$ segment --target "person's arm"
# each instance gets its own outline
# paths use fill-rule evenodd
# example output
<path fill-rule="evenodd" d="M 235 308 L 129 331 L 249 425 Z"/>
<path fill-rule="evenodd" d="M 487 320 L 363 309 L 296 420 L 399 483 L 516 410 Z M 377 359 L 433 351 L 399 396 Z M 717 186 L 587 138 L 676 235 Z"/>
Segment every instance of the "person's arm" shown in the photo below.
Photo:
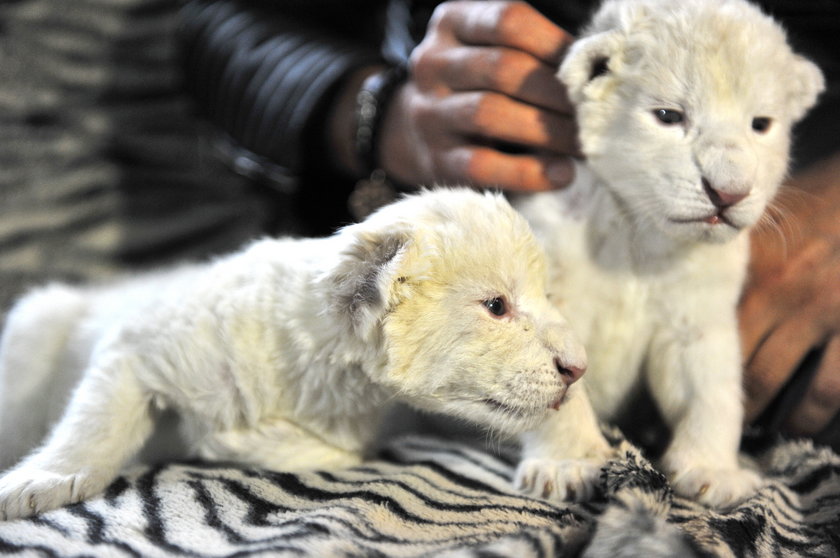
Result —
<path fill-rule="evenodd" d="M 445 182 L 522 191 L 542 190 L 566 186 L 572 179 L 571 155 L 578 155 L 573 111 L 555 74 L 561 57 L 573 38 L 525 2 L 494 1 L 478 2 L 456 0 L 439 5 L 420 44 L 412 53 L 406 81 L 391 98 L 380 124 L 376 154 L 383 169 L 397 182 L 410 186 Z M 185 11 L 186 74 L 188 84 L 203 114 L 224 130 L 240 146 L 272 163 L 297 173 L 303 159 L 301 150 L 312 146 L 313 121 L 325 129 L 326 159 L 347 176 L 362 178 L 365 174 L 354 148 L 356 97 L 364 80 L 385 66 L 373 43 L 348 43 L 293 18 L 266 20 L 231 0 L 193 0 Z"/>
<path fill-rule="evenodd" d="M 229 141 L 229 160 L 240 172 L 267 175 L 261 176 L 292 188 L 299 177 L 310 151 L 317 150 L 331 162 L 337 157 L 331 151 L 323 152 L 326 120 L 337 93 L 358 69 L 382 63 L 375 27 L 382 2 L 353 2 L 354 10 L 348 10 L 344 3 L 319 1 L 308 2 L 270 3 L 264 7 L 258 2 L 245 3 L 232 0 L 193 0 L 183 8 L 179 36 L 183 49 L 184 80 L 200 115 L 214 124 Z M 338 31 L 335 22 L 343 17 L 345 30 L 354 30 L 353 38 Z"/>

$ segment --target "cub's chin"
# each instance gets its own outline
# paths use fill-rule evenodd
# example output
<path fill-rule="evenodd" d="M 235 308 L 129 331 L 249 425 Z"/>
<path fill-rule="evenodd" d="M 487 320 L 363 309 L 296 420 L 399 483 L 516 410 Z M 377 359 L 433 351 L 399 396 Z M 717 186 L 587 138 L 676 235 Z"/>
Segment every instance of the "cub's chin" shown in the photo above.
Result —
<path fill-rule="evenodd" d="M 724 244 L 734 239 L 746 227 L 740 226 L 736 223 L 722 220 L 710 222 L 706 220 L 669 220 L 664 226 L 666 234 L 679 241 L 688 242 L 697 242 L 715 244 Z"/>
<path fill-rule="evenodd" d="M 428 409 L 458 417 L 476 425 L 481 426 L 495 432 L 510 436 L 516 435 L 532 430 L 545 420 L 549 413 L 554 413 L 564 401 L 565 391 L 553 401 L 546 403 L 542 401 L 515 401 L 505 398 L 483 397 L 448 401 L 435 409 Z"/>

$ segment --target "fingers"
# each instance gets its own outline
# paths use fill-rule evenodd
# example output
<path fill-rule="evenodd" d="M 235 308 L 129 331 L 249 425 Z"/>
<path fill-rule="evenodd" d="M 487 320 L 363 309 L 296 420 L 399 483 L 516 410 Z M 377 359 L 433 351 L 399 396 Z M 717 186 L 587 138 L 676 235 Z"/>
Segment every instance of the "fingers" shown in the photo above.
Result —
<path fill-rule="evenodd" d="M 442 4 L 434 14 L 430 27 L 439 26 L 443 30 L 451 32 L 460 42 L 470 45 L 495 45 L 509 47 L 528 53 L 549 64 L 558 65 L 563 54 L 573 38 L 527 3 L 521 2 L 491 1 L 489 2 L 449 2 Z"/>
<path fill-rule="evenodd" d="M 802 435 L 813 435 L 822 431 L 840 410 L 840 337 L 835 337 L 826 345 L 816 374 L 803 398 L 785 422 L 784 427 L 793 434 Z"/>
<path fill-rule="evenodd" d="M 772 294 L 775 290 L 764 283 L 759 285 L 754 280 L 745 290 L 739 305 L 738 314 L 742 352 L 746 363 L 750 361 L 760 346 L 782 319 L 782 314 L 777 308 L 768 291 Z"/>
<path fill-rule="evenodd" d="M 744 374 L 745 406 L 745 416 L 748 421 L 753 421 L 763 412 L 794 374 L 798 365 L 813 347 L 818 346 L 824 337 L 824 333 L 808 316 L 797 319 L 785 321 L 769 333 L 747 364 Z"/>
<path fill-rule="evenodd" d="M 572 110 L 564 88 L 556 75 L 561 57 L 573 38 L 526 3 L 497 1 L 487 2 L 455 1 L 440 5 L 430 23 L 427 36 L 412 54 L 412 68 L 420 86 L 447 91 L 486 90 L 497 91 L 546 109 L 571 114 Z"/>
<path fill-rule="evenodd" d="M 795 372 L 799 363 L 811 349 L 821 345 L 840 329 L 840 291 L 837 287 L 836 278 L 840 272 L 840 254 L 822 237 L 797 247 L 796 251 L 781 263 L 751 267 L 752 280 L 741 302 L 739 310 L 743 351 L 747 362 L 745 374 L 746 415 L 749 420 L 755 419 L 767 406 Z"/>
<path fill-rule="evenodd" d="M 440 118 L 449 118 L 454 130 L 466 137 L 477 137 L 550 151 L 565 155 L 578 154 L 577 131 L 574 119 L 538 110 L 534 107 L 517 102 L 505 96 L 491 93 L 471 92 L 452 96 L 435 108 L 440 111 Z"/>
<path fill-rule="evenodd" d="M 566 187 L 571 181 L 574 174 L 572 160 L 565 154 L 577 152 L 575 125 L 573 119 L 545 113 L 499 94 L 479 93 L 461 93 L 442 99 L 432 99 L 421 94 L 414 85 L 408 84 L 398 92 L 384 122 L 380 154 L 383 167 L 388 174 L 407 184 L 425 184 L 438 183 L 471 185 L 478 187 L 495 187 L 515 191 L 539 191 Z M 533 148 L 532 153 L 512 154 L 493 148 L 500 141 Z"/>
<path fill-rule="evenodd" d="M 463 91 L 478 90 L 499 92 L 526 103 L 562 114 L 572 115 L 574 111 L 564 87 L 556 76 L 556 68 L 517 50 L 502 48 L 474 47 L 457 47 L 441 53 L 441 76 L 453 91 Z"/>
<path fill-rule="evenodd" d="M 561 82 L 555 76 L 559 60 L 572 38 L 526 3 L 495 0 L 484 2 L 453 0 L 438 6 L 422 41 L 411 54 L 408 80 L 391 102 L 382 125 L 379 152 L 382 166 L 391 177 L 408 184 L 443 182 L 522 191 L 544 190 L 568 185 L 573 172 L 569 156 L 579 155 L 573 111 Z"/>
<path fill-rule="evenodd" d="M 532 192 L 550 190 L 568 185 L 574 177 L 574 168 L 571 159 L 563 157 L 554 157 L 531 155 L 516 155 L 506 154 L 490 148 L 475 146 L 466 146 L 445 152 L 440 163 L 440 167 L 453 183 L 466 183 L 471 185 L 487 187 L 497 187 L 509 191 Z"/>

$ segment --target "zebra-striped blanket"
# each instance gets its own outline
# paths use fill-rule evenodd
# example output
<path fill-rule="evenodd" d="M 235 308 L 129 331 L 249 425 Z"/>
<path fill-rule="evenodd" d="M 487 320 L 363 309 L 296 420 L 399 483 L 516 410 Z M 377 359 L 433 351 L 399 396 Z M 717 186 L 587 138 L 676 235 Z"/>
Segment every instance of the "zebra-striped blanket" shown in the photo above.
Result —
<path fill-rule="evenodd" d="M 31 556 L 179 556 L 200 557 L 309 555 L 314 556 L 583 556 L 618 558 L 625 556 L 840 556 L 840 457 L 805 443 L 782 443 L 761 454 L 757 463 L 769 479 L 767 486 L 737 509 L 721 514 L 672 496 L 664 478 L 631 446 L 604 471 L 599 498 L 582 505 L 555 504 L 519 495 L 510 485 L 514 462 L 456 442 L 417 437 L 398 440 L 386 447 L 377 460 L 353 470 L 289 474 L 208 464 L 174 464 L 128 471 L 100 497 L 27 520 L 0 523 L 0 554 Z M 0 145 L 3 163 L 0 183 L 0 307 L 43 277 L 96 279 L 134 265 L 228 250 L 260 230 L 266 207 L 242 180 L 222 172 L 202 144 L 178 86 L 173 39 L 177 0 L 20 0 L 0 3 Z"/>
<path fill-rule="evenodd" d="M 509 486 L 514 467 L 511 460 L 458 443 L 427 437 L 405 437 L 386 446 L 377 460 L 349 470 L 292 474 L 213 464 L 174 464 L 132 470 L 113 483 L 103 496 L 29 519 L 0 524 L 0 553 L 53 556 L 371 556 L 524 557 L 577 556 L 593 557 L 722 556 L 774 556 L 827 557 L 840 555 L 840 457 L 826 449 L 816 449 L 808 442 L 782 442 L 759 456 L 756 462 L 769 479 L 767 485 L 751 499 L 730 512 L 715 512 L 672 495 L 666 480 L 630 445 L 622 441 L 623 458 L 610 463 L 602 473 L 602 492 L 596 500 L 579 505 L 564 505 L 522 496 Z"/>

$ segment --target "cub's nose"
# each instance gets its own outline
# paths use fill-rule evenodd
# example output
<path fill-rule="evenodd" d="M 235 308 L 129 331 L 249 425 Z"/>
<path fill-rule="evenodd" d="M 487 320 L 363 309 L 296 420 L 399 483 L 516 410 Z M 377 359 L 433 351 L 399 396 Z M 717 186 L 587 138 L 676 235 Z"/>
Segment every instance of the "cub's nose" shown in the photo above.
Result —
<path fill-rule="evenodd" d="M 749 190 L 742 191 L 733 193 L 724 191 L 716 188 L 711 184 L 709 180 L 704 177 L 702 180 L 703 187 L 706 194 L 714 206 L 719 209 L 724 209 L 734 205 L 746 198 L 749 194 Z"/>
<path fill-rule="evenodd" d="M 554 360 L 555 367 L 560 375 L 562 380 L 567 386 L 570 385 L 582 377 L 586 370 L 586 366 L 577 366 L 564 364 L 560 358 L 556 357 Z"/>

